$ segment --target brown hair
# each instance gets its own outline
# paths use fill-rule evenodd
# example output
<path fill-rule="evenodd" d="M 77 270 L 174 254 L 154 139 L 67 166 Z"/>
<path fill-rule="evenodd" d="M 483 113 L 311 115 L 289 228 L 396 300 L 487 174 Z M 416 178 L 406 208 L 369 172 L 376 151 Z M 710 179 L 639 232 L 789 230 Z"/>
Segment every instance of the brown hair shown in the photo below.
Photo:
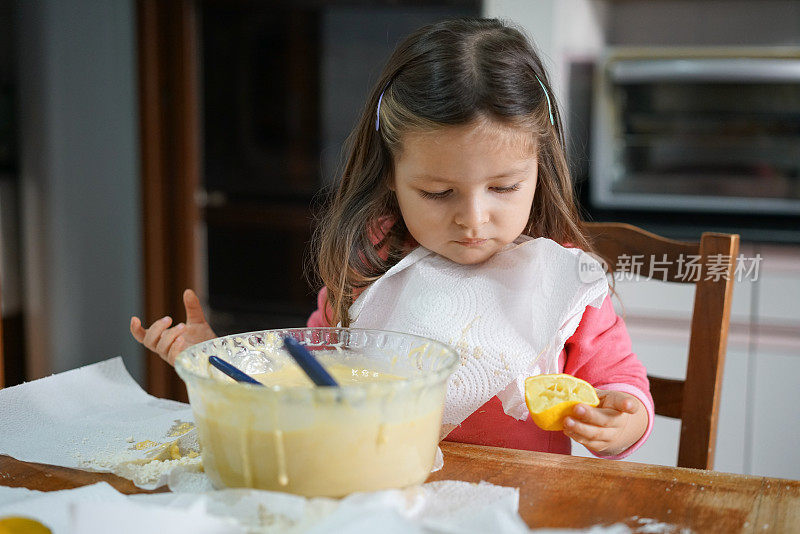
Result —
<path fill-rule="evenodd" d="M 541 62 L 533 46 L 521 31 L 497 19 L 461 18 L 434 23 L 417 30 L 397 46 L 372 90 L 355 128 L 346 141 L 347 158 L 339 184 L 318 223 L 314 243 L 319 277 L 326 287 L 333 316 L 325 319 L 331 324 L 349 325 L 348 309 L 359 292 L 381 276 L 405 254 L 404 246 L 410 239 L 393 192 L 388 187 L 392 179 L 393 159 L 400 151 L 402 138 L 405 133 L 432 131 L 443 127 L 468 124 L 478 121 L 523 128 L 531 133 L 538 151 L 538 181 L 526 233 L 533 237 L 547 237 L 559 243 L 591 250 L 583 233 L 565 155 L 564 137 L 560 113 Z M 386 232 L 380 225 L 386 220 L 394 224 Z M 380 98 L 379 129 L 375 125 Z"/>

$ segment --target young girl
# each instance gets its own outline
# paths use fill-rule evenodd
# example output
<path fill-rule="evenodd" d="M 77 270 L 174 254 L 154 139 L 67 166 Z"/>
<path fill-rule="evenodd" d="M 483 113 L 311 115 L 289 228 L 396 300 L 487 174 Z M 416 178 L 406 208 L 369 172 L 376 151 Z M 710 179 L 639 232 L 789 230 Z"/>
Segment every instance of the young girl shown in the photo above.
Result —
<path fill-rule="evenodd" d="M 498 254 L 530 238 L 547 238 L 556 244 L 591 251 L 591 247 L 583 235 L 565 157 L 561 118 L 540 59 L 522 33 L 498 20 L 457 19 L 426 26 L 411 35 L 396 48 L 372 92 L 355 129 L 348 140 L 348 158 L 340 183 L 320 225 L 316 241 L 319 273 L 325 286 L 318 295 L 319 309 L 311 315 L 307 326 L 349 325 L 356 298 L 416 249 L 461 266 L 483 266 Z M 633 353 L 626 329 L 607 296 L 599 308 L 586 306 L 577 326 L 557 356 L 556 371 L 582 378 L 598 389 L 599 406 L 576 405 L 562 432 L 543 432 L 528 417 L 521 420 L 508 416 L 496 395 L 450 431 L 447 439 L 462 442 L 570 454 L 570 437 L 600 457 L 621 458 L 633 452 L 648 436 L 653 422 L 653 405 L 644 368 Z M 193 292 L 184 293 L 188 323 L 169 328 L 172 319 L 165 317 L 145 331 L 137 317 L 132 319 L 131 330 L 135 338 L 170 362 L 185 347 L 214 336 Z"/>

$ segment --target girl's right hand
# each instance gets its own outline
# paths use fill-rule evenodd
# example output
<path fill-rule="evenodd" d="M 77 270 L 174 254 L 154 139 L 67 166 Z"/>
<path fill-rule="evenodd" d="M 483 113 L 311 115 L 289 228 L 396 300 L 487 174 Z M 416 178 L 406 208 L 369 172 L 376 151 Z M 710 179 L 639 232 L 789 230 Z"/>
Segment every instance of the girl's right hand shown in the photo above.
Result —
<path fill-rule="evenodd" d="M 141 321 L 138 317 L 131 317 L 130 330 L 134 338 L 170 364 L 174 365 L 175 358 L 184 349 L 195 344 L 217 337 L 206 320 L 201 305 L 197 296 L 191 289 L 186 289 L 183 295 L 183 300 L 186 311 L 186 323 L 180 323 L 170 328 L 172 320 L 168 315 L 156 321 L 147 329 L 143 328 Z"/>

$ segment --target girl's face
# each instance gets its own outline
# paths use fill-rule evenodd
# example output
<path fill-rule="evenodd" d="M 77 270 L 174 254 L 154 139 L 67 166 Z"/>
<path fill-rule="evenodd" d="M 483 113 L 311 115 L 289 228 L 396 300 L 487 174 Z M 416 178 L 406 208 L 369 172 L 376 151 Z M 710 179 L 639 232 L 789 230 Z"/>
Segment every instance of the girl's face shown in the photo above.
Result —
<path fill-rule="evenodd" d="M 421 245 L 459 264 L 475 264 L 485 261 L 520 235 L 528 224 L 537 181 L 537 152 L 528 132 L 486 121 L 478 124 L 448 127 L 432 132 L 406 134 L 402 140 L 402 150 L 394 159 L 394 181 L 391 187 L 395 192 L 404 221 L 412 237 Z"/>

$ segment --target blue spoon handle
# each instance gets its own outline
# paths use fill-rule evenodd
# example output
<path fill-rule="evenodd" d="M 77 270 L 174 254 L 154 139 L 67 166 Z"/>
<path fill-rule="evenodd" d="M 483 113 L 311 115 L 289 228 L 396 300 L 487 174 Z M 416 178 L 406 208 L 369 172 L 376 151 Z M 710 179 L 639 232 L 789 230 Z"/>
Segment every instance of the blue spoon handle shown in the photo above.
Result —
<path fill-rule="evenodd" d="M 226 361 L 214 356 L 210 356 L 208 359 L 209 363 L 222 372 L 237 381 L 256 385 L 263 386 L 263 384 L 240 370 Z"/>
<path fill-rule="evenodd" d="M 284 339 L 284 346 L 302 369 L 317 386 L 338 386 L 338 384 L 333 378 L 308 350 L 292 337 L 286 336 Z"/>

